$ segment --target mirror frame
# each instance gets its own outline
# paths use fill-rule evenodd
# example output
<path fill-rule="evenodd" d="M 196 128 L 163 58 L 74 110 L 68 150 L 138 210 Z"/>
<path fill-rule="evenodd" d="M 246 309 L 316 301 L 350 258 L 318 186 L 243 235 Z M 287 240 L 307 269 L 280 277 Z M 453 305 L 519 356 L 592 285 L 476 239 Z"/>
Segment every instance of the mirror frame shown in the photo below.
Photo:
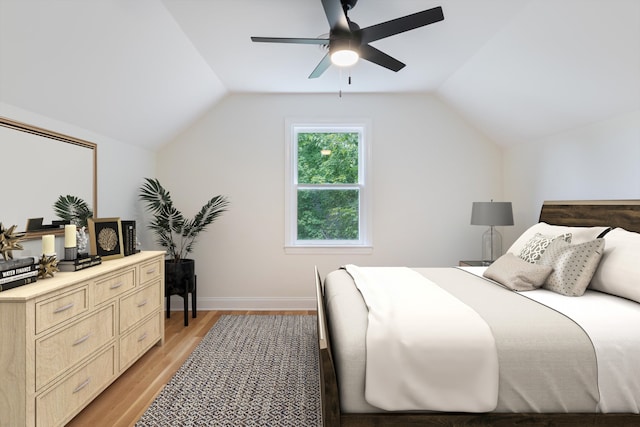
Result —
<path fill-rule="evenodd" d="M 84 140 L 35 126 L 9 119 L 4 117 L 0 117 L 0 126 L 15 130 L 32 134 L 53 141 L 58 141 L 64 143 L 71 144 L 92 150 L 93 155 L 92 180 L 93 180 L 92 189 L 93 194 L 91 200 L 93 212 L 93 217 L 97 217 L 97 144 Z M 32 240 L 38 238 L 45 234 L 64 235 L 64 228 L 58 229 L 48 229 L 36 231 L 25 232 L 24 240 Z"/>

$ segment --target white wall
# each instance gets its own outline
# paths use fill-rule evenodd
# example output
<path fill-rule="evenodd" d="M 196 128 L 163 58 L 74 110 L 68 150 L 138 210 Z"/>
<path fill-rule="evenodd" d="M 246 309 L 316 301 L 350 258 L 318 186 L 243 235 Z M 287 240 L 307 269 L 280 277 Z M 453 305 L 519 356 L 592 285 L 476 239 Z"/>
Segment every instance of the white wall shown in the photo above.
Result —
<path fill-rule="evenodd" d="M 203 308 L 313 308 L 313 266 L 317 265 L 324 274 L 347 262 L 367 265 L 451 266 L 461 259 L 479 257 L 482 228 L 469 225 L 472 201 L 502 199 L 502 163 L 501 150 L 469 126 L 437 98 L 427 95 L 309 95 L 269 95 L 235 94 L 227 97 L 187 131 L 158 152 L 158 179 L 171 192 L 176 206 L 187 216 L 193 216 L 208 199 L 217 194 L 228 195 L 231 208 L 201 236 L 194 252 L 198 277 L 198 303 Z M 373 186 L 373 253 L 368 255 L 293 255 L 284 253 L 284 163 L 285 119 L 291 117 L 320 118 L 343 117 L 371 118 L 373 130 L 372 150 Z"/>
<path fill-rule="evenodd" d="M 0 102 L 0 116 L 92 142 L 97 143 L 98 164 L 97 168 L 98 176 L 97 180 L 98 192 L 98 217 L 117 217 L 139 221 L 143 220 L 141 206 L 137 199 L 137 191 L 143 176 L 153 176 L 155 172 L 155 153 L 138 147 L 133 146 L 93 133 L 81 128 L 26 111 Z M 23 244 L 25 249 L 20 252 L 19 256 L 38 256 L 41 252 L 41 241 L 28 241 Z M 36 173 L 28 173 L 28 159 L 25 160 L 26 173 L 19 179 L 24 180 L 33 180 L 33 185 L 40 183 L 43 178 Z M 56 251 L 61 258 L 64 253 L 64 243 L 62 237 L 57 237 L 56 242 Z M 141 233 L 140 240 L 147 243 L 152 241 L 142 223 L 138 227 Z M 65 190 L 52 186 L 52 201 Z M 1 154 L 10 158 L 11 152 L 9 144 Z M 61 160 L 52 159 L 52 163 Z M 26 199 L 20 203 L 29 203 Z M 2 215 L 0 210 L 0 221 L 2 221 Z"/>
<path fill-rule="evenodd" d="M 505 197 L 513 202 L 515 227 L 505 231 L 505 246 L 513 241 L 519 234 L 538 220 L 540 209 L 544 200 L 635 199 L 640 199 L 640 110 L 630 114 L 623 115 L 529 143 L 525 146 L 511 147 L 504 151 L 505 173 Z"/>

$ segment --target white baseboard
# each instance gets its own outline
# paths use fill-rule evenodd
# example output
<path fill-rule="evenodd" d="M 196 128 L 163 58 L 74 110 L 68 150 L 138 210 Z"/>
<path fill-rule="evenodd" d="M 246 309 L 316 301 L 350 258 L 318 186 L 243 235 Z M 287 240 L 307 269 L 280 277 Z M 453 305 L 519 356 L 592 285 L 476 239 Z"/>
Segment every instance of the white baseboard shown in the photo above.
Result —
<path fill-rule="evenodd" d="M 208 298 L 198 297 L 197 302 L 197 310 L 201 310 L 205 311 L 212 310 L 316 310 L 316 298 L 214 298 L 212 297 Z M 182 311 L 184 307 L 182 297 L 175 296 L 171 298 L 171 311 Z M 191 300 L 189 300 L 189 309 L 191 309 Z"/>

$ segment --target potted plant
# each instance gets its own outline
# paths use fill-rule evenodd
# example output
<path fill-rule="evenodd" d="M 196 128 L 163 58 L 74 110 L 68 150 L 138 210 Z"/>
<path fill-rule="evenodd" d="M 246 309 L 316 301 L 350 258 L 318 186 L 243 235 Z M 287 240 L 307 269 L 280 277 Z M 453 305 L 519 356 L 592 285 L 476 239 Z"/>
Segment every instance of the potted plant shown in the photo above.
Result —
<path fill-rule="evenodd" d="M 92 217 L 93 213 L 91 209 L 83 199 L 75 196 L 69 195 L 63 196 L 61 195 L 56 201 L 53 206 L 55 214 L 59 216 L 61 219 L 70 221 L 71 224 L 75 224 L 79 228 L 86 227 L 87 225 L 88 218 Z"/>
<path fill-rule="evenodd" d="M 229 204 L 225 196 L 218 195 L 211 198 L 200 210 L 193 219 L 186 219 L 183 214 L 174 207 L 170 193 L 160 183 L 158 179 L 145 178 L 145 182 L 140 188 L 139 198 L 146 203 L 146 210 L 152 214 L 153 218 L 148 227 L 154 232 L 158 244 L 167 250 L 167 258 L 165 262 L 165 277 L 166 295 L 177 294 L 184 296 L 186 305 L 186 293 L 190 292 L 189 286 L 194 282 L 195 267 L 193 259 L 189 259 L 188 255 L 192 252 L 197 236 L 225 211 Z"/>
<path fill-rule="evenodd" d="M 67 221 L 71 224 L 75 224 L 77 227 L 76 235 L 77 245 L 77 252 L 79 259 L 88 256 L 87 249 L 88 239 L 86 230 L 88 223 L 88 219 L 93 217 L 93 212 L 85 200 L 79 197 L 68 195 L 64 196 L 60 195 L 53 206 L 55 214 L 62 219 Z"/>

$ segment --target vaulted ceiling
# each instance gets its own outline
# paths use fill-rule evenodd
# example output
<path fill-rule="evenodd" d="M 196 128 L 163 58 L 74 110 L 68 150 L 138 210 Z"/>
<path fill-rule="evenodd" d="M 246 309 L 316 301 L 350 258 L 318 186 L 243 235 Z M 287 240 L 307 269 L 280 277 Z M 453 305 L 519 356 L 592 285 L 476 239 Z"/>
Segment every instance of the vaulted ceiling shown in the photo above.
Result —
<path fill-rule="evenodd" d="M 229 92 L 296 93 L 431 93 L 441 98 L 477 128 L 501 145 L 518 144 L 640 109 L 640 0 L 360 0 L 348 17 L 364 27 L 437 6 L 443 6 L 444 21 L 377 41 L 371 44 L 408 65 L 397 74 L 363 60 L 348 70 L 332 67 L 318 79 L 307 78 L 326 51 L 314 45 L 252 43 L 249 36 L 316 37 L 326 34 L 330 28 L 319 0 L 0 0 L 0 103 L 61 121 L 131 144 L 154 149 L 173 138 Z"/>

